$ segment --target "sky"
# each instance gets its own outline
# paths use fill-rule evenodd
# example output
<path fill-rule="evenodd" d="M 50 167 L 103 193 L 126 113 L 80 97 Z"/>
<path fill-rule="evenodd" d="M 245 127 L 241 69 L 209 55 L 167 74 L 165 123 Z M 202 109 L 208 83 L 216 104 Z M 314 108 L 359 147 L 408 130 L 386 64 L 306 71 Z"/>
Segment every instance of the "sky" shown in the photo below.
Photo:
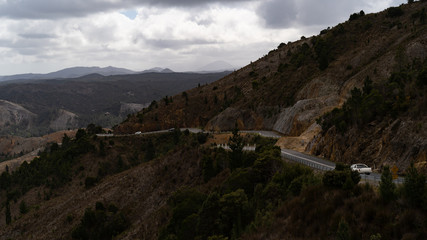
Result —
<path fill-rule="evenodd" d="M 197 70 L 206 65 L 216 61 L 226 61 L 237 69 L 254 61 L 276 48 L 280 43 L 298 40 L 303 36 L 317 35 L 321 30 L 347 20 L 352 13 L 363 11 L 369 13 L 381 11 L 391 6 L 397 6 L 407 1 L 401 0 L 221 0 L 40 0 L 0 0 L 0 75 L 7 75 L 23 73 L 47 73 L 69 67 L 80 66 L 121 67 L 138 71 L 156 67 L 169 68 L 175 71 L 186 71 Z"/>

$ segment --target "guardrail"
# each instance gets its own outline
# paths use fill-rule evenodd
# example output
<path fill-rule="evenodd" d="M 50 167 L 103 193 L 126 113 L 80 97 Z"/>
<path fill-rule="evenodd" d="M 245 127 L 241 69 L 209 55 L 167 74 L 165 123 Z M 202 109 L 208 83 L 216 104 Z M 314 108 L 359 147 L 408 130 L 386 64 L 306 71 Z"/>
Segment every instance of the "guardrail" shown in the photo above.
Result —
<path fill-rule="evenodd" d="M 308 166 L 312 168 L 324 171 L 326 171 L 332 170 L 336 167 L 314 161 L 307 158 L 306 158 L 282 151 L 281 152 L 281 156 L 286 158 L 292 161 L 300 163 Z"/>
<path fill-rule="evenodd" d="M 381 181 L 381 175 L 377 174 L 365 175 L 367 174 L 360 174 L 361 178 L 361 180 L 368 181 L 368 182 L 371 181 L 378 183 Z M 398 184 L 403 184 L 404 182 L 404 178 L 402 177 L 398 177 L 398 178 L 393 180 L 393 183 Z"/>

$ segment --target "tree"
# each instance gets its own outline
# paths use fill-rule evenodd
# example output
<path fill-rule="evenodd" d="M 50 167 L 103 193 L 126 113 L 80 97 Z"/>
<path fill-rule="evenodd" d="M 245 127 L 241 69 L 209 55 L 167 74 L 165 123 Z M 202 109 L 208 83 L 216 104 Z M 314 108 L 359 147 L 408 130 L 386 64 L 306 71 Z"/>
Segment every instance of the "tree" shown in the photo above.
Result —
<path fill-rule="evenodd" d="M 350 229 L 348 224 L 344 218 L 342 218 L 339 223 L 336 235 L 336 239 L 339 240 L 349 240 L 350 238 Z"/>
<path fill-rule="evenodd" d="M 380 190 L 380 195 L 383 201 L 387 202 L 395 199 L 396 195 L 395 191 L 396 187 L 392 180 L 392 175 L 389 167 L 387 166 L 386 165 L 383 169 L 383 171 L 381 177 L 380 186 L 379 184 Z"/>
<path fill-rule="evenodd" d="M 415 206 L 419 206 L 422 204 L 423 200 L 426 196 L 426 192 L 425 194 L 426 188 L 425 183 L 426 181 L 425 176 L 419 173 L 418 172 L 413 163 L 412 163 L 408 169 L 407 169 L 403 187 L 404 189 L 404 194 L 407 199 L 411 205 Z"/>
<path fill-rule="evenodd" d="M 78 129 L 78 130 L 75 137 L 77 141 L 78 140 L 82 138 L 86 135 L 86 131 L 83 129 Z"/>
<path fill-rule="evenodd" d="M 248 199 L 243 189 L 239 189 L 235 191 L 228 194 L 224 194 L 219 201 L 221 208 L 220 212 L 222 229 L 225 234 L 229 236 L 234 236 L 236 240 L 237 238 L 242 232 L 245 225 L 243 221 L 249 219 L 245 217 L 249 208 Z"/>
<path fill-rule="evenodd" d="M 230 167 L 232 171 L 242 165 L 242 161 L 243 147 L 244 146 L 243 139 L 240 135 L 239 133 L 239 129 L 237 127 L 237 123 L 236 125 L 232 132 L 233 135 L 229 139 L 228 145 L 232 151 L 231 156 L 231 160 Z"/>
<path fill-rule="evenodd" d="M 146 161 L 152 160 L 155 156 L 155 147 L 151 139 L 149 139 L 146 145 L 146 149 L 145 158 Z"/>
<path fill-rule="evenodd" d="M 19 207 L 20 211 L 21 214 L 25 214 L 28 213 L 29 210 L 24 200 L 22 200 Z"/>
<path fill-rule="evenodd" d="M 10 205 L 8 200 L 6 203 L 6 209 L 5 213 L 6 223 L 8 226 L 11 222 L 11 218 L 12 220 L 11 216 Z"/>

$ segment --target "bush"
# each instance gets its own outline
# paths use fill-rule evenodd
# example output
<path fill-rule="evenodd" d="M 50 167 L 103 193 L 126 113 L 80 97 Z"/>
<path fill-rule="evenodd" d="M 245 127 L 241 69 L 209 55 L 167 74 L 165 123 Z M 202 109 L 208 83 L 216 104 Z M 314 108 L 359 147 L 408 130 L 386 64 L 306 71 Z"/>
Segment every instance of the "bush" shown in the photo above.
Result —
<path fill-rule="evenodd" d="M 389 8 L 388 8 L 386 13 L 386 17 L 393 18 L 401 16 L 405 13 L 404 12 L 400 7 L 391 7 Z"/>
<path fill-rule="evenodd" d="M 80 224 L 72 231 L 72 238 L 77 239 L 89 239 L 98 240 L 111 239 L 119 234 L 125 230 L 130 226 L 130 223 L 124 215 L 124 214 L 118 211 L 110 211 L 110 209 L 117 209 L 116 206 L 107 208 L 109 209 L 104 208 L 102 204 L 98 203 L 96 205 L 96 209 L 92 210 L 91 208 L 86 209 L 85 213 L 81 220 Z"/>
<path fill-rule="evenodd" d="M 355 171 L 351 171 L 351 169 L 347 166 L 342 165 L 338 163 L 336 169 L 332 170 L 333 171 L 328 171 L 323 175 L 323 179 L 322 180 L 324 185 L 330 187 L 349 190 L 353 188 L 354 186 L 358 184 L 361 178 L 359 173 Z"/>
<path fill-rule="evenodd" d="M 380 191 L 380 195 L 383 201 L 386 202 L 394 200 L 396 197 L 396 187 L 394 183 L 393 182 L 392 175 L 388 166 L 385 166 L 381 175 L 381 180 L 379 185 Z"/>
<path fill-rule="evenodd" d="M 87 177 L 85 180 L 85 187 L 88 188 L 93 187 L 98 181 L 98 179 L 94 177 Z"/>
<path fill-rule="evenodd" d="M 423 205 L 423 201 L 426 201 L 427 194 L 426 191 L 426 179 L 424 175 L 419 173 L 412 163 L 411 166 L 407 169 L 403 187 L 404 193 L 404 195 L 408 201 L 412 206 L 419 206 Z"/>

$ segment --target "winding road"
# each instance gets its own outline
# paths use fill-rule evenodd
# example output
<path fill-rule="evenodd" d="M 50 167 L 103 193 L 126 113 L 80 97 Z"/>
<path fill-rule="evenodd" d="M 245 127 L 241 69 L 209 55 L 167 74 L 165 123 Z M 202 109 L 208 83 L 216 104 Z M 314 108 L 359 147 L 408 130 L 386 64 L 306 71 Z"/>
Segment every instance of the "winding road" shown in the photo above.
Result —
<path fill-rule="evenodd" d="M 331 162 L 331 161 L 292 150 L 281 148 L 281 156 L 291 161 L 297 162 L 308 166 L 314 169 L 325 171 L 329 171 L 335 169 L 335 163 Z M 261 130 L 257 131 L 253 130 L 254 131 L 239 131 L 245 133 L 258 134 L 264 137 L 274 138 L 278 138 L 283 137 L 276 132 L 272 131 L 265 131 Z M 361 174 L 361 179 L 368 182 L 372 182 L 376 184 L 380 182 L 381 178 L 381 174 L 377 173 L 373 173 L 369 175 Z M 164 133 L 170 132 L 174 130 L 173 127 L 172 129 L 155 131 L 147 132 L 138 132 L 134 134 L 127 134 L 125 136 L 144 135 Z M 181 132 L 187 130 L 193 133 L 212 133 L 210 132 L 206 132 L 201 129 L 195 128 L 180 128 Z M 400 177 L 393 179 L 394 183 L 401 184 L 404 182 L 404 178 Z M 124 135 L 100 134 L 96 135 L 103 137 L 120 136 L 124 136 Z M 246 146 L 243 150 L 250 151 L 254 151 L 255 147 Z M 222 147 L 226 148 L 228 147 L 223 145 Z"/>

